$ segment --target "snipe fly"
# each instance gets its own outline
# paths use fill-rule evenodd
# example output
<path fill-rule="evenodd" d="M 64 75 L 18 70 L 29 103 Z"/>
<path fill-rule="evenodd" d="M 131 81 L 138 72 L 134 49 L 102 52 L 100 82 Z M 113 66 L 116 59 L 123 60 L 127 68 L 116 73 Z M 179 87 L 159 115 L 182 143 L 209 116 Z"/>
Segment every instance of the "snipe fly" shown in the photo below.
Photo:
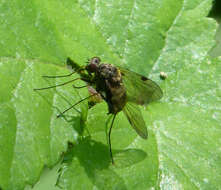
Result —
<path fill-rule="evenodd" d="M 131 125 L 138 135 L 144 139 L 147 139 L 148 135 L 147 129 L 145 123 L 138 105 L 146 105 L 151 102 L 161 99 L 163 95 L 162 91 L 158 85 L 147 77 L 141 75 L 123 68 L 115 66 L 111 64 L 106 63 L 102 63 L 100 57 L 94 57 L 87 61 L 87 66 L 81 67 L 75 62 L 69 58 L 67 58 L 67 64 L 71 66 L 75 71 L 67 75 L 55 76 L 42 76 L 49 78 L 68 77 L 74 75 L 72 74 L 77 73 L 81 76 L 64 83 L 44 88 L 33 89 L 36 90 L 42 90 L 56 87 L 64 85 L 75 81 L 80 79 L 86 82 L 86 86 L 73 86 L 76 88 L 81 88 L 89 86 L 93 87 L 96 91 L 92 94 L 76 103 L 62 112 L 58 117 L 62 116 L 63 114 L 83 101 L 93 96 L 99 95 L 107 103 L 108 107 L 109 114 L 112 114 L 113 116 L 109 130 L 108 135 L 108 139 L 110 155 L 112 163 L 114 163 L 112 152 L 111 143 L 111 131 L 117 114 L 121 111 L 124 113 Z"/>

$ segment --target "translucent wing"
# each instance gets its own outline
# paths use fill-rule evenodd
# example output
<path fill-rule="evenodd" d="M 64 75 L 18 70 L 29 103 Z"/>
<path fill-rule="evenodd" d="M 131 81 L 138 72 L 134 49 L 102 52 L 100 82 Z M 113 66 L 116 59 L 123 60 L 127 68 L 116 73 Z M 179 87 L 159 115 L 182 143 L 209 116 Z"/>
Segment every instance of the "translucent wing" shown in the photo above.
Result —
<path fill-rule="evenodd" d="M 162 98 L 163 94 L 163 93 L 159 86 L 153 81 L 141 75 L 136 73 L 120 67 L 120 69 L 122 76 L 124 87 L 125 85 L 128 101 L 133 102 L 137 104 L 142 105 L 150 103 L 150 102 L 158 100 Z"/>
<path fill-rule="evenodd" d="M 147 139 L 148 133 L 147 134 L 147 129 L 143 118 L 140 110 L 138 106 L 138 105 L 135 104 L 131 102 L 127 102 L 127 103 L 123 109 L 123 111 L 131 125 L 135 130 L 138 134 L 139 136 L 145 139 Z"/>

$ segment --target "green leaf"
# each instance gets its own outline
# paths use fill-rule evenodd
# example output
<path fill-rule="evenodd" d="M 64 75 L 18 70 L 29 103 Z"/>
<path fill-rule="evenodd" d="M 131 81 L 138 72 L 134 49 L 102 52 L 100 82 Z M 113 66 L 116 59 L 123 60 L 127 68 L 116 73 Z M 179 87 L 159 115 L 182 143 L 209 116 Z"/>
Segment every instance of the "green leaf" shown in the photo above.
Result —
<path fill-rule="evenodd" d="M 37 182 L 44 167 L 52 167 L 62 158 L 64 159 L 57 183 L 62 189 L 202 189 L 220 189 L 221 165 L 220 136 L 221 104 L 220 65 L 221 59 L 207 57 L 208 51 L 214 46 L 214 37 L 217 26 L 216 22 L 207 16 L 212 4 L 212 0 L 160 1 L 143 0 L 137 1 L 69 1 L 25 1 L 17 0 L 15 1 L 1 1 L 0 6 L 0 85 L 0 187 L 5 190 L 24 189 L 27 184 L 33 185 Z M 63 110 L 88 95 L 87 90 L 75 90 L 69 85 L 49 90 L 33 92 L 33 89 L 62 83 L 70 79 L 42 79 L 41 75 L 54 75 L 65 74 L 69 71 L 64 67 L 66 58 L 70 57 L 78 63 L 84 66 L 86 59 L 96 55 L 101 57 L 103 61 L 126 67 L 141 74 L 148 76 L 159 84 L 164 92 L 163 99 L 142 109 L 144 118 L 149 132 L 149 137 L 146 141 L 138 137 L 122 113 L 118 115 L 113 128 L 112 141 L 115 165 L 111 164 L 106 136 L 107 106 L 104 102 L 97 105 L 88 110 L 86 102 L 78 106 L 79 113 L 74 110 L 69 111 L 66 118 L 57 119 L 56 115 Z M 160 81 L 159 74 L 163 70 L 169 77 L 164 81 Z M 82 137 L 83 127 L 87 127 L 84 135 L 90 134 L 90 137 Z M 74 146 L 68 148 L 68 142 Z"/>
<path fill-rule="evenodd" d="M 55 164 L 61 156 L 62 152 L 66 150 L 68 141 L 72 142 L 76 140 L 77 136 L 76 130 L 72 129 L 80 125 L 80 121 L 84 118 L 74 113 L 71 115 L 77 119 L 71 122 L 65 122 L 64 119 L 56 119 L 56 115 L 65 107 L 70 106 L 68 102 L 76 101 L 80 98 L 78 93 L 73 92 L 72 88 L 66 88 L 65 93 L 69 98 L 66 98 L 61 95 L 62 91 L 57 92 L 53 91 L 36 92 L 32 89 L 37 86 L 45 86 L 50 85 L 40 77 L 41 74 L 48 74 L 58 72 L 64 69 L 50 65 L 28 61 L 10 58 L 2 58 L 1 63 L 0 78 L 3 85 L 0 93 L 4 95 L 1 99 L 0 126 L 1 131 L 0 135 L 1 143 L 1 154 L 0 158 L 1 162 L 0 184 L 6 189 L 23 189 L 26 181 L 32 184 L 39 178 L 39 175 L 44 165 L 51 166 Z M 85 106 L 82 105 L 82 111 Z"/>
<path fill-rule="evenodd" d="M 216 46 L 211 50 L 210 55 L 214 57 L 221 56 L 221 39 L 220 41 L 221 37 L 221 24 L 220 26 L 221 21 L 221 17 L 219 16 L 217 19 L 218 24 L 219 22 L 219 28 L 217 29 L 216 38 Z"/>

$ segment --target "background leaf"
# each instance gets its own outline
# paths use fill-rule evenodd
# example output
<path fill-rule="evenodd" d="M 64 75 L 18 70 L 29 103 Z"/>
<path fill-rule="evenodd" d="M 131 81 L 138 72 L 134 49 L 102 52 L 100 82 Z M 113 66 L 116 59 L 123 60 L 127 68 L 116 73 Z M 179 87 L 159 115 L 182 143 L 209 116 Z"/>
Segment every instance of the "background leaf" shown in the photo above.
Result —
<path fill-rule="evenodd" d="M 214 37 L 217 25 L 213 19 L 206 17 L 212 5 L 212 0 L 160 1 L 92 1 L 20 1 L 0 1 L 0 36 L 0 78 L 1 82 L 0 91 L 1 95 L 0 100 L 1 109 L 0 114 L 0 187 L 4 189 L 24 189 L 25 185 L 36 183 L 44 166 L 51 167 L 57 163 L 60 158 L 64 158 L 59 175 L 58 186 L 64 189 L 220 189 L 221 185 L 219 181 L 221 171 L 220 158 L 220 99 L 221 93 L 220 76 L 220 59 L 207 57 L 208 52 L 214 45 Z M 64 118 L 56 119 L 56 114 L 80 99 L 87 96 L 87 90 L 75 91 L 70 85 L 54 90 L 42 91 L 38 93 L 33 92 L 33 88 L 43 87 L 63 82 L 67 80 L 43 80 L 40 75 L 54 75 L 68 72 L 65 68 L 65 61 L 68 56 L 83 65 L 87 58 L 95 55 L 110 63 L 123 65 L 158 82 L 164 91 L 164 98 L 159 102 L 154 103 L 143 109 L 143 113 L 149 132 L 149 137 L 147 141 L 140 139 L 129 125 L 123 114 L 118 114 L 112 135 L 112 141 L 116 166 L 111 165 L 105 133 L 105 123 L 107 119 L 107 108 L 105 103 L 98 104 L 87 112 L 87 102 L 76 107 L 81 113 L 72 110 L 67 116 L 68 122 Z M 91 137 L 83 138 L 78 136 L 86 125 Z M 159 76 L 161 70 L 168 74 L 166 81 L 160 81 Z M 67 146 L 68 142 L 74 143 L 73 147 Z"/>

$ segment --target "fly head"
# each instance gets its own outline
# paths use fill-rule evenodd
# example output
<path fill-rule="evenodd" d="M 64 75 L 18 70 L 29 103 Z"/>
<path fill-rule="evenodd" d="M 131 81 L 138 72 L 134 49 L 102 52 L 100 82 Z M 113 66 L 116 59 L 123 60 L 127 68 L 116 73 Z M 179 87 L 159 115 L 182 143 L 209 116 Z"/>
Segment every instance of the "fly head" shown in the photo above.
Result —
<path fill-rule="evenodd" d="M 86 70 L 90 73 L 94 73 L 98 71 L 99 65 L 101 61 L 102 60 L 98 57 L 94 57 L 90 59 L 89 63 L 86 67 Z"/>

